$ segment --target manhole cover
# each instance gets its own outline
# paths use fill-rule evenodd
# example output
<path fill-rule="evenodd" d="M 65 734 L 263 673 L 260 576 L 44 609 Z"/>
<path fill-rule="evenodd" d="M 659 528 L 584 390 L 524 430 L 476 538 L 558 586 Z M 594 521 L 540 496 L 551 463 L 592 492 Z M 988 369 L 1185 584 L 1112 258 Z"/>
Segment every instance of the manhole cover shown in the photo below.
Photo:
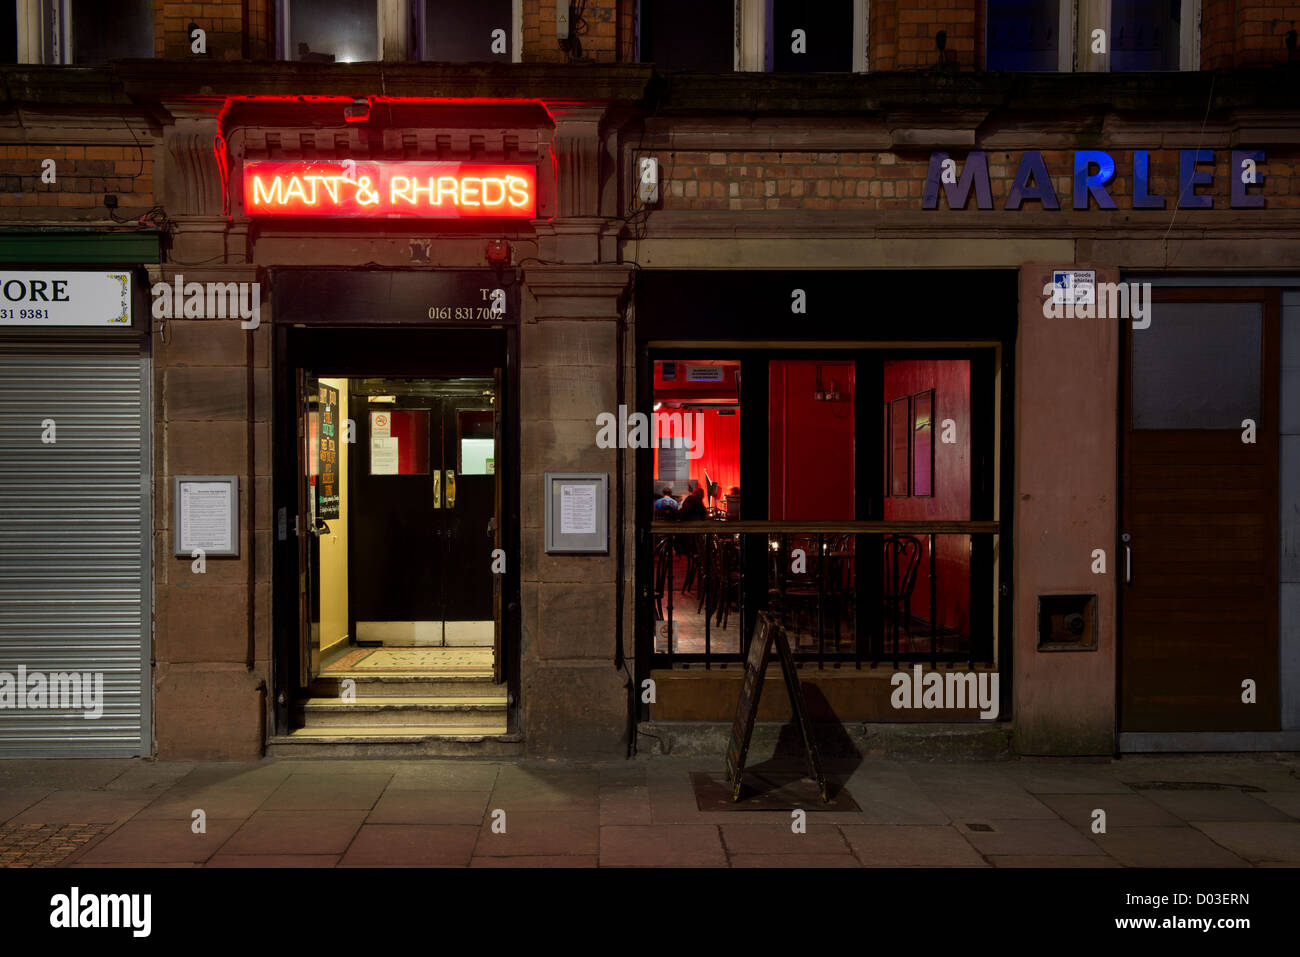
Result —
<path fill-rule="evenodd" d="M 1129 786 L 1137 790 L 1196 791 L 1208 791 L 1235 790 L 1243 792 L 1262 793 L 1265 789 L 1250 785 L 1207 782 L 1173 781 L 1137 782 Z"/>

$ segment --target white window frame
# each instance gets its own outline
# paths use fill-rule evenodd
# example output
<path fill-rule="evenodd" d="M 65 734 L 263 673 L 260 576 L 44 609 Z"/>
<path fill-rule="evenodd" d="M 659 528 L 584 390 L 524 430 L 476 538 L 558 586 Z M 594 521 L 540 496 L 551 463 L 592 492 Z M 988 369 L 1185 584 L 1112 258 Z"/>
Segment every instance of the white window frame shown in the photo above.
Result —
<path fill-rule="evenodd" d="M 1069 18 L 1074 38 L 1067 48 L 1062 43 L 1061 71 L 1067 71 L 1065 51 L 1074 55 L 1073 65 L 1080 72 L 1110 72 L 1112 29 L 1111 18 L 1112 0 L 1061 0 L 1062 22 L 1061 38 L 1065 37 L 1064 23 L 1071 7 L 1077 4 L 1077 13 Z M 1201 28 L 1202 0 L 1181 0 L 1178 72 L 1199 70 L 1201 59 Z M 1091 36 L 1093 29 L 1104 29 L 1107 40 L 1107 54 L 1092 54 Z"/>
<path fill-rule="evenodd" d="M 1058 72 L 1110 72 L 1111 9 L 1113 0 L 1058 0 Z M 1200 69 L 1201 0 L 1181 0 L 1179 56 L 1179 71 L 1196 71 Z M 1091 53 L 1091 33 L 1096 28 L 1104 29 L 1107 39 L 1107 53 L 1103 55 Z M 985 20 L 985 41 L 987 50 L 987 14 Z"/>
<path fill-rule="evenodd" d="M 54 65 L 74 65 L 72 30 L 72 0 L 8 0 L 16 3 L 17 25 L 17 63 Z M 156 35 L 151 33 L 151 57 Z"/>
<path fill-rule="evenodd" d="M 39 64 L 44 62 L 44 38 L 47 34 L 46 21 L 47 11 L 56 12 L 48 4 L 39 0 L 16 0 L 17 28 L 17 63 Z"/>

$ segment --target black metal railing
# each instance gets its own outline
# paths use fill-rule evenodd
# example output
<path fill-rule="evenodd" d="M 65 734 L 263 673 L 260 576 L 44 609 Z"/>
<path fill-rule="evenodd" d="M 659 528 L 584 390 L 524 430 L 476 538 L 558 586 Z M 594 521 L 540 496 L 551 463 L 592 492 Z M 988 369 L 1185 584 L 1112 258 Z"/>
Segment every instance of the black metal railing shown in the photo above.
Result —
<path fill-rule="evenodd" d="M 791 637 L 796 660 L 837 667 L 910 661 L 961 662 L 991 661 L 995 607 L 993 566 L 999 526 L 995 521 L 919 522 L 822 522 L 704 521 L 695 523 L 655 522 L 651 528 L 652 579 L 649 590 L 653 664 L 657 667 L 699 663 L 705 665 L 743 660 L 754 620 L 762 609 L 775 613 Z"/>

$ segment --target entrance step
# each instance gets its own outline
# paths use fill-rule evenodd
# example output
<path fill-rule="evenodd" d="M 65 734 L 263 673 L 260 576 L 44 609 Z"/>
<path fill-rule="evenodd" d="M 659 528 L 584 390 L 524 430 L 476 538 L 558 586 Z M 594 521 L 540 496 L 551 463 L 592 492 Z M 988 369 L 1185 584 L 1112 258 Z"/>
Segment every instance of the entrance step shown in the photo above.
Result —
<path fill-rule="evenodd" d="M 442 697 L 487 696 L 499 695 L 504 701 L 506 693 L 505 685 L 494 684 L 491 671 L 484 672 L 445 674 L 412 674 L 408 672 L 380 673 L 323 673 L 312 682 L 309 689 L 312 697 L 325 698 L 341 698 L 344 688 L 343 681 L 352 679 L 356 698 L 423 696 Z"/>
<path fill-rule="evenodd" d="M 359 697 L 355 700 L 345 700 L 335 697 L 311 697 L 294 705 L 295 722 L 305 729 L 316 729 L 346 727 L 365 728 L 376 726 L 432 726 L 442 729 L 465 727 L 484 729 L 483 733 L 505 733 L 507 700 L 503 689 L 500 695 L 463 697 L 429 696 Z"/>
<path fill-rule="evenodd" d="M 490 667 L 486 670 L 439 670 L 358 672 L 341 669 L 326 670 L 313 681 L 306 696 L 292 704 L 290 733 L 269 738 L 267 755 L 306 757 L 516 756 L 522 752 L 522 737 L 508 734 L 508 695 L 506 685 L 494 683 Z M 345 680 L 350 696 L 344 700 Z"/>
<path fill-rule="evenodd" d="M 419 756 L 434 757 L 475 757 L 479 758 L 514 757 L 523 753 L 522 735 L 502 733 L 493 727 L 406 726 L 402 727 L 338 728 L 306 728 L 294 730 L 288 734 L 269 738 L 266 752 L 268 757 L 297 758 L 398 758 Z"/>

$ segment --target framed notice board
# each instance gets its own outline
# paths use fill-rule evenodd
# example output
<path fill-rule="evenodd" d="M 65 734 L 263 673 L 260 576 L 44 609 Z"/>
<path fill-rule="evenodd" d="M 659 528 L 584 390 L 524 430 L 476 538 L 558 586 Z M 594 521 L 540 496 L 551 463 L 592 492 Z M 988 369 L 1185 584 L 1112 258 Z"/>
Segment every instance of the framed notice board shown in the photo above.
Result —
<path fill-rule="evenodd" d="M 238 475 L 181 475 L 173 477 L 173 509 L 174 555 L 178 557 L 192 557 L 194 549 L 201 549 L 206 557 L 239 557 L 239 530 Z"/>
<path fill-rule="evenodd" d="M 544 524 L 546 553 L 608 554 L 608 475 L 604 473 L 544 473 Z"/>

